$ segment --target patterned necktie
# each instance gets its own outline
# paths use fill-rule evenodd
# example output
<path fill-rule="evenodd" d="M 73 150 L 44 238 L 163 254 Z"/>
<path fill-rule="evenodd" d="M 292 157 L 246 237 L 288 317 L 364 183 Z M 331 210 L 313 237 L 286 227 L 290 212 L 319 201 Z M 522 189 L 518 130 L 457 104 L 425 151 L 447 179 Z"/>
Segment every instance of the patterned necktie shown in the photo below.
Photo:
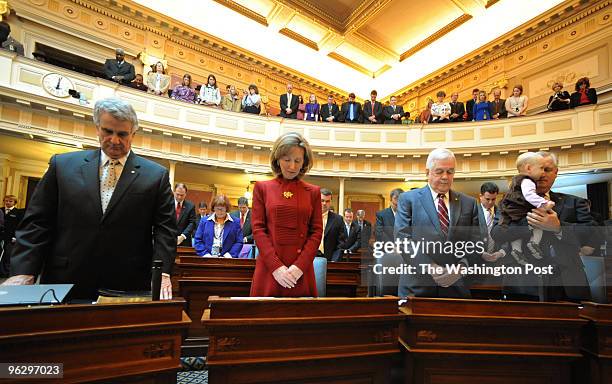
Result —
<path fill-rule="evenodd" d="M 116 171 L 116 166 L 120 164 L 118 160 L 112 159 L 103 167 L 102 172 L 100 179 L 100 192 L 102 208 L 102 211 L 104 214 L 110 201 L 115 188 L 117 182 Z"/>
<path fill-rule="evenodd" d="M 489 214 L 486 220 L 487 230 L 488 234 L 486 235 L 488 236 L 487 243 L 487 252 L 492 253 L 494 250 L 494 242 L 490 234 L 493 226 L 494 218 L 494 214 L 493 207 L 491 207 L 491 208 L 487 210 Z"/>
<path fill-rule="evenodd" d="M 438 194 L 438 217 L 440 222 L 440 226 L 441 230 L 445 237 L 448 235 L 449 219 L 448 210 L 444 202 L 445 196 L 444 194 Z"/>

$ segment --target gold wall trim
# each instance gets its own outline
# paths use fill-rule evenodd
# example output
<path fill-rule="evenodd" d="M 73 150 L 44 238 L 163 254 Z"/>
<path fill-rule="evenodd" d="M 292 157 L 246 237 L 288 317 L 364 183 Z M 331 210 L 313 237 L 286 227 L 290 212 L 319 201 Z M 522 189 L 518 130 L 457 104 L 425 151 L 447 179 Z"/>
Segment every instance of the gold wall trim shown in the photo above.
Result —
<path fill-rule="evenodd" d="M 485 8 L 488 8 L 492 6 L 498 2 L 500 1 L 498 0 L 488 0 L 485 6 Z"/>
<path fill-rule="evenodd" d="M 373 76 L 373 72 L 370 71 L 366 68 L 356 63 L 349 59 L 334 52 L 331 52 L 327 55 L 331 58 L 338 61 L 343 64 L 348 66 L 360 72 L 369 76 Z"/>
<path fill-rule="evenodd" d="M 283 28 L 278 32 L 306 46 L 314 50 L 319 51 L 319 48 L 317 43 L 287 28 Z"/>
<path fill-rule="evenodd" d="M 458 27 L 472 18 L 472 16 L 468 14 L 464 14 L 457 18 L 428 37 L 417 44 L 400 55 L 400 62 L 401 62 L 432 43 L 448 33 L 454 29 Z"/>
<path fill-rule="evenodd" d="M 235 2 L 231 0 L 213 0 L 216 2 L 242 15 L 263 25 L 267 27 L 268 23 L 267 19 L 263 16 Z"/>

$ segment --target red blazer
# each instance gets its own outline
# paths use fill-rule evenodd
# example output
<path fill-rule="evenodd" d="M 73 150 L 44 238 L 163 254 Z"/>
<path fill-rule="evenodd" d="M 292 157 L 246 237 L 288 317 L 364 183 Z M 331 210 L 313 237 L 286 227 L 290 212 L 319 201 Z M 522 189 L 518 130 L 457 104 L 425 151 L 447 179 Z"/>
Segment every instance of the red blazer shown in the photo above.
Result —
<path fill-rule="evenodd" d="M 313 261 L 321 242 L 322 234 L 322 215 L 320 199 L 320 188 L 300 180 L 287 180 L 281 177 L 275 179 L 256 183 L 253 194 L 252 225 L 254 241 L 259 251 L 250 293 L 251 296 L 296 297 L 317 297 Z M 288 289 L 279 285 L 272 275 L 273 271 L 283 266 L 295 265 L 303 271 L 303 275 L 294 288 Z"/>

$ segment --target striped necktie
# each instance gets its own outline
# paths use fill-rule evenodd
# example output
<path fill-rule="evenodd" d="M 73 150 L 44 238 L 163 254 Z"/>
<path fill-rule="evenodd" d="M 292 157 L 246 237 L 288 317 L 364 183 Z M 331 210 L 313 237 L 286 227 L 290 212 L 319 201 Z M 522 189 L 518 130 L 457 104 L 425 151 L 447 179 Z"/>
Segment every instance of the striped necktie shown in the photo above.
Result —
<path fill-rule="evenodd" d="M 444 201 L 445 199 L 445 194 L 438 194 L 438 217 L 440 222 L 440 226 L 441 230 L 445 237 L 448 236 L 449 220 L 448 210 L 446 205 Z"/>

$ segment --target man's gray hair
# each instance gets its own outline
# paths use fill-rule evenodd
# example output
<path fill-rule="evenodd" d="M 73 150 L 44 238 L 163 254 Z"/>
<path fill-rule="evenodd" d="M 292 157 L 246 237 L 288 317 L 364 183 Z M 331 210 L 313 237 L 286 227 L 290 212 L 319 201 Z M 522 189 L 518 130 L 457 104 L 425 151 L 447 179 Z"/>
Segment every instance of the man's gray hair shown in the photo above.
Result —
<path fill-rule="evenodd" d="M 240 205 L 244 205 L 248 206 L 248 199 L 246 197 L 242 196 L 238 198 L 237 204 L 240 206 Z"/>
<path fill-rule="evenodd" d="M 427 158 L 426 164 L 426 168 L 430 170 L 434 167 L 434 163 L 439 160 L 451 159 L 455 160 L 455 156 L 452 151 L 445 148 L 436 148 L 430 152 Z"/>
<path fill-rule="evenodd" d="M 121 121 L 127 121 L 131 123 L 132 127 L 132 133 L 138 129 L 138 119 L 135 111 L 131 105 L 125 101 L 118 98 L 107 98 L 99 100 L 95 103 L 93 117 L 94 124 L 98 127 L 100 126 L 100 116 L 105 112 L 110 114 L 114 118 Z"/>
<path fill-rule="evenodd" d="M 544 151 L 540 151 L 536 153 L 544 158 L 550 157 L 552 160 L 556 168 L 557 166 L 558 168 L 558 160 L 556 154 L 552 152 Z"/>

